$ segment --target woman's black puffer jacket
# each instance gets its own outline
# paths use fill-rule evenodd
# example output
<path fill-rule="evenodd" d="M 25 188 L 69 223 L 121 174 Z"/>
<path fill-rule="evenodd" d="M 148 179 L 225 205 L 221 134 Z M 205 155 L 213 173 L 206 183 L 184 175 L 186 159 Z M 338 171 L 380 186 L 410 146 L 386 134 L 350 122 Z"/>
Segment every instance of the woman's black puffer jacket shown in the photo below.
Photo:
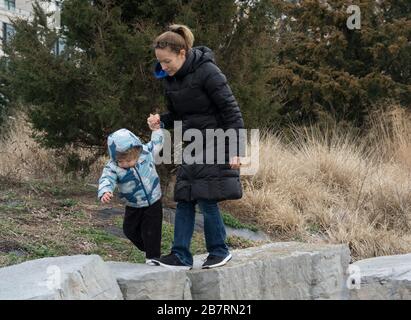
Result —
<path fill-rule="evenodd" d="M 224 75 L 215 63 L 212 51 L 206 47 L 195 47 L 189 51 L 185 62 L 174 76 L 165 76 L 164 81 L 165 94 L 167 102 L 168 112 L 160 115 L 160 119 L 166 129 L 173 128 L 174 121 L 182 121 L 183 135 L 186 130 L 193 128 L 201 130 L 205 138 L 205 129 L 236 129 L 238 139 L 238 129 L 244 128 L 242 114 Z M 226 140 L 225 164 L 212 164 L 200 163 L 188 164 L 184 162 L 178 167 L 174 192 L 174 201 L 192 201 L 202 199 L 219 201 L 237 199 L 242 198 L 242 191 L 239 169 L 231 169 L 229 164 L 228 145 Z M 163 73 L 159 63 L 156 68 L 156 75 Z M 216 142 L 213 153 L 217 154 Z M 206 148 L 204 143 L 204 154 Z"/>

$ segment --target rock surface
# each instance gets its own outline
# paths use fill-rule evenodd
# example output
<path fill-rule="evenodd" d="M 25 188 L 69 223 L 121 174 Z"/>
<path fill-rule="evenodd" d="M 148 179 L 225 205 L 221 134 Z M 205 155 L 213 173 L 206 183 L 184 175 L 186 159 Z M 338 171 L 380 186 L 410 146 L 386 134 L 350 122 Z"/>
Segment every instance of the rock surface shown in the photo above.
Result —
<path fill-rule="evenodd" d="M 156 299 L 172 300 L 195 299 L 216 300 L 307 299 L 350 299 L 347 284 L 347 270 L 350 259 L 350 252 L 346 245 L 309 244 L 294 242 L 286 243 L 271 243 L 257 247 L 231 251 L 234 258 L 223 267 L 207 270 L 200 268 L 206 255 L 194 256 L 194 269 L 189 271 L 174 271 L 163 267 L 119 262 L 103 262 L 99 256 L 76 256 L 40 259 L 0 269 L 0 299 L 122 299 L 133 300 Z"/>
<path fill-rule="evenodd" d="M 350 253 L 348 247 L 344 245 L 318 245 L 290 242 L 286 243 L 276 243 L 268 244 L 258 247 L 232 251 L 233 258 L 226 266 L 209 270 L 196 269 L 186 272 L 192 283 L 191 293 L 194 300 L 201 299 L 209 300 L 214 299 L 253 299 L 263 300 L 278 299 L 348 299 L 348 290 L 346 284 L 346 272 L 350 259 Z M 196 263 L 197 269 L 202 260 L 198 256 Z"/>
<path fill-rule="evenodd" d="M 151 266 L 143 264 L 137 264 L 117 262 L 108 262 L 107 264 L 117 281 L 123 294 L 124 300 L 191 300 L 190 284 L 185 271 L 172 271 L 159 266 Z"/>
<path fill-rule="evenodd" d="M 85 256 L 84 255 L 45 258 L 26 262 L 16 265 L 3 268 L 0 268 L 0 299 L 9 300 L 25 300 L 29 299 L 40 300 L 118 300 L 123 299 L 120 289 L 115 279 L 111 273 L 108 267 L 100 257 L 96 255 Z"/>
<path fill-rule="evenodd" d="M 356 262 L 352 264 L 351 269 L 352 290 L 350 290 L 350 298 L 354 300 L 411 300 L 411 254 L 404 255 L 384 256 L 362 260 Z"/>

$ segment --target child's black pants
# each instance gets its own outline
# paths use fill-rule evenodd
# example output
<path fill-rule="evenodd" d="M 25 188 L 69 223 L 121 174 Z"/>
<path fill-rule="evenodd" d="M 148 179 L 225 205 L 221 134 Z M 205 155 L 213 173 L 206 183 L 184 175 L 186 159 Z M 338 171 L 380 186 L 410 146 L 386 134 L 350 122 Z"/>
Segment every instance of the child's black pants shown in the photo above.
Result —
<path fill-rule="evenodd" d="M 161 199 L 147 207 L 137 208 L 126 206 L 125 211 L 125 215 L 123 225 L 123 231 L 126 237 L 140 250 L 146 252 L 146 258 L 148 259 L 160 257 L 161 251 L 161 243 L 162 221 L 163 216 L 162 209 L 162 204 Z"/>

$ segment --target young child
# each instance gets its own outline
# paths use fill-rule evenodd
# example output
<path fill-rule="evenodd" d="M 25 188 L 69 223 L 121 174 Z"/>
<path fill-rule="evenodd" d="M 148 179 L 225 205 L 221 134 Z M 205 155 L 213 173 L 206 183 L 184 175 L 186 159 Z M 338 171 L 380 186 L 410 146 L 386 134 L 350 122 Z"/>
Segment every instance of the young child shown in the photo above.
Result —
<path fill-rule="evenodd" d="M 160 151 L 163 145 L 163 135 L 159 125 L 149 125 L 152 132 L 150 143 L 142 144 L 139 138 L 127 129 L 121 129 L 111 134 L 108 138 L 108 149 L 111 160 L 106 164 L 99 180 L 98 197 L 104 205 L 111 201 L 115 187 L 119 187 L 119 197 L 126 203 L 123 230 L 126 237 L 140 250 L 146 252 L 146 264 L 155 265 L 150 259 L 160 257 L 161 250 L 162 212 L 161 191 L 159 177 L 155 169 L 154 154 Z"/>

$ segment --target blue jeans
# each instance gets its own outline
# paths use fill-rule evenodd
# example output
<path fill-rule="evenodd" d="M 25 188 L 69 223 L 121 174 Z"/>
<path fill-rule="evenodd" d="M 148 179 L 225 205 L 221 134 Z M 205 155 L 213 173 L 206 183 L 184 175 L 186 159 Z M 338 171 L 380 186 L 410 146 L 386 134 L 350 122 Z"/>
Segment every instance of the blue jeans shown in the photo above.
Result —
<path fill-rule="evenodd" d="M 173 246 L 171 251 L 180 259 L 183 264 L 193 266 L 193 258 L 190 249 L 190 245 L 194 229 L 195 221 L 195 202 L 178 202 L 176 210 L 174 230 L 174 239 Z M 206 200 L 196 200 L 204 217 L 204 230 L 206 246 L 208 253 L 212 255 L 226 257 L 229 253 L 228 247 L 225 243 L 226 235 L 225 227 L 216 201 Z"/>

